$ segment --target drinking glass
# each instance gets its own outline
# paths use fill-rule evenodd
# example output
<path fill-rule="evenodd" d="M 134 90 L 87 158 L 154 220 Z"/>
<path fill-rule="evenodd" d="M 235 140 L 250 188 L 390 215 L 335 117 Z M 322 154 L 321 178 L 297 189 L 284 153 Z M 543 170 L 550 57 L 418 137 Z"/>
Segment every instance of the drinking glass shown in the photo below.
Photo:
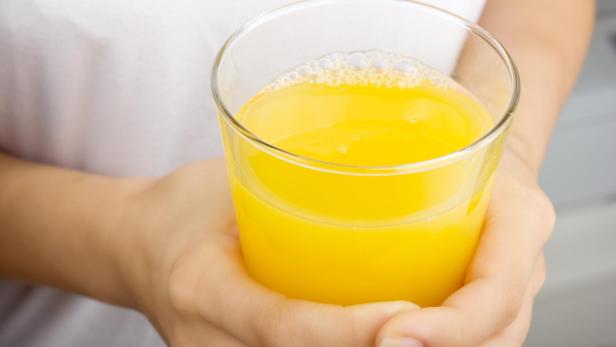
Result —
<path fill-rule="evenodd" d="M 489 199 L 492 179 L 503 149 L 503 144 L 519 94 L 519 79 L 513 62 L 501 44 L 481 27 L 449 12 L 421 2 L 401 0 L 308 0 L 294 3 L 262 15 L 243 26 L 228 39 L 217 56 L 212 75 L 212 91 L 217 105 L 244 261 L 249 274 L 260 283 L 289 297 L 343 305 L 388 300 L 408 300 L 423 306 L 437 305 L 463 284 L 466 269 L 477 245 Z M 289 152 L 259 137 L 236 116 L 241 107 L 252 97 L 282 74 L 304 63 L 332 53 L 384 51 L 415 59 L 445 74 L 462 86 L 482 104 L 495 125 L 473 143 L 457 151 L 426 161 L 387 166 L 356 166 L 324 161 Z M 288 114 L 288 124 L 294 124 L 296 115 Z M 402 151 L 413 148 L 395 148 Z"/>

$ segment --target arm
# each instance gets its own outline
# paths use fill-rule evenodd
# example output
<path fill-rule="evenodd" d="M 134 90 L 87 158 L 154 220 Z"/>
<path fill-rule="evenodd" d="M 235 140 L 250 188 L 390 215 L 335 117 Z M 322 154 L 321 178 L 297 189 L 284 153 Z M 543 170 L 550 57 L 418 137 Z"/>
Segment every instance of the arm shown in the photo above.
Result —
<path fill-rule="evenodd" d="M 554 213 L 550 202 L 537 184 L 538 175 L 554 124 L 572 88 L 584 58 L 593 24 L 594 2 L 590 0 L 573 0 L 565 3 L 559 0 L 488 0 L 480 23 L 504 44 L 517 64 L 521 78 L 522 94 L 495 185 L 479 245 L 468 271 L 465 286 L 448 298 L 441 307 L 423 309 L 397 315 L 384 325 L 378 339 L 383 347 L 486 347 L 521 346 L 526 336 L 531 318 L 533 301 L 545 278 L 543 248 L 551 233 L 554 221 Z M 464 52 L 460 61 L 459 70 L 464 71 Z"/>
<path fill-rule="evenodd" d="M 520 101 L 509 137 L 508 147 L 529 169 L 534 175 L 538 175 L 554 126 L 574 84 L 586 54 L 594 22 L 594 10 L 595 2 L 591 0 L 575 0 L 564 2 L 557 0 L 524 0 L 520 1 L 504 0 L 488 0 L 480 24 L 495 35 L 510 52 L 519 69 L 522 89 Z"/>
<path fill-rule="evenodd" d="M 12 158 L 0 152 L 0 241 L 0 276 L 53 286 L 73 291 L 105 301 L 123 305 L 130 305 L 131 301 L 120 270 L 130 251 L 122 246 L 130 244 L 128 235 L 117 223 L 122 202 L 135 188 L 131 181 L 92 175 L 30 163 Z"/>

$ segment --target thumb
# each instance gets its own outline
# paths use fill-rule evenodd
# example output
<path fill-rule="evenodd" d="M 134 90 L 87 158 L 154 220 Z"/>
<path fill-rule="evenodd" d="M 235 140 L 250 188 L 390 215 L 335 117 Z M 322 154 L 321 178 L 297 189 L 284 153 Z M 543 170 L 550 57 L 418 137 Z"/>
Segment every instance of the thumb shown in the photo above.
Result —
<path fill-rule="evenodd" d="M 395 301 L 391 302 L 382 302 L 350 306 L 342 309 L 348 311 L 354 336 L 353 341 L 364 341 L 370 343 L 370 345 L 374 344 L 375 338 L 382 327 L 385 323 L 398 314 L 405 312 L 415 311 L 420 309 L 420 307 L 412 303 L 404 301 Z"/>
<path fill-rule="evenodd" d="M 400 313 L 420 309 L 417 305 L 404 301 L 373 303 L 343 307 L 334 305 L 326 305 L 300 301 L 293 304 L 287 317 L 289 324 L 303 331 L 303 336 L 308 338 L 299 345 L 310 346 L 374 346 L 378 332 L 391 318 Z M 284 343 L 280 346 L 293 345 Z"/>

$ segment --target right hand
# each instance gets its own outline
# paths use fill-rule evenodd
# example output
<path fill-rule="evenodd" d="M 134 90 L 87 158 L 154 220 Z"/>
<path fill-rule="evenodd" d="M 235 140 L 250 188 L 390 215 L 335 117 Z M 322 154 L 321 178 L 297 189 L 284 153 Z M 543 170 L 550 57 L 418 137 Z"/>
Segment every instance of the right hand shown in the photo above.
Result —
<path fill-rule="evenodd" d="M 134 235 L 129 258 L 121 264 L 136 307 L 145 313 L 169 345 L 173 347 L 224 346 L 263 346 L 282 347 L 305 346 L 374 346 L 376 334 L 387 320 L 400 311 L 418 309 L 415 305 L 405 302 L 376 303 L 346 307 L 288 299 L 261 286 L 250 278 L 243 266 L 223 162 L 218 159 L 187 166 L 163 178 L 145 182 L 142 189 L 129 198 L 128 208 L 124 209 L 122 225 Z"/>
<path fill-rule="evenodd" d="M 504 153 L 502 163 L 494 184 L 494 190 L 488 208 L 478 247 L 467 271 L 465 285 L 448 297 L 440 307 L 429 307 L 399 314 L 386 323 L 378 335 L 384 346 L 477 347 L 519 347 L 523 345 L 530 326 L 534 299 L 544 282 L 546 273 L 543 249 L 551 234 L 555 223 L 555 213 L 552 203 L 537 183 L 537 174 L 526 161 L 508 148 Z"/>

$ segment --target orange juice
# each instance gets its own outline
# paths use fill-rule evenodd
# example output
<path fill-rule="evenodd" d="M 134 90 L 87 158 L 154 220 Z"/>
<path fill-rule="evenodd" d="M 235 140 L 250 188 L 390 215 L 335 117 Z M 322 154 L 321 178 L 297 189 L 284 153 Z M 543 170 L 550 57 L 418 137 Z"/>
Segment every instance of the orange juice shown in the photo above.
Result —
<path fill-rule="evenodd" d="M 490 178 L 495 165 L 485 165 L 483 150 L 449 160 L 428 169 L 405 167 L 451 154 L 473 143 L 491 128 L 492 120 L 477 100 L 447 77 L 414 61 L 386 53 L 368 55 L 338 54 L 304 65 L 282 76 L 248 101 L 234 117 L 247 129 L 262 140 L 291 154 L 281 155 L 264 146 L 225 136 L 227 151 L 235 151 L 237 155 L 227 157 L 240 234 L 242 251 L 249 273 L 259 282 L 290 297 L 328 303 L 349 304 L 389 300 L 408 300 L 423 306 L 436 305 L 462 285 L 466 268 L 476 246 L 487 204 Z"/>

